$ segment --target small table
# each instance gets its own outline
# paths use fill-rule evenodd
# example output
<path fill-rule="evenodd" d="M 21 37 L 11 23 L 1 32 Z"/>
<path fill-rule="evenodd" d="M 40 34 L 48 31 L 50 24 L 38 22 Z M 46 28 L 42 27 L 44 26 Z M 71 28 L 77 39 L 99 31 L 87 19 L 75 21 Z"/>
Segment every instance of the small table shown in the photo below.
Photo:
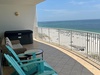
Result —
<path fill-rule="evenodd" d="M 22 53 L 17 55 L 19 56 L 18 57 L 22 60 L 26 60 L 28 57 L 24 55 L 26 54 Z"/>
<path fill-rule="evenodd" d="M 24 54 L 28 56 L 32 56 L 33 53 L 36 52 L 36 55 L 40 55 L 41 54 L 43 60 L 43 52 L 45 52 L 41 49 L 31 49 L 24 52 Z"/>

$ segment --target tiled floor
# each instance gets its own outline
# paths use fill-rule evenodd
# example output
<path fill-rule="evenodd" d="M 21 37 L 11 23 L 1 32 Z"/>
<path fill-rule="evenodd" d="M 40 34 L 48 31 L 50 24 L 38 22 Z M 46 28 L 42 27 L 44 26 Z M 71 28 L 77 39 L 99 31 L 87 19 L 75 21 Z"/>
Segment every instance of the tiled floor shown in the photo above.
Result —
<path fill-rule="evenodd" d="M 59 75 L 94 75 L 92 73 L 79 63 L 67 55 L 52 47 L 41 43 L 39 43 L 35 42 L 37 43 L 39 48 L 44 50 L 44 60 L 45 60 L 57 71 Z"/>
<path fill-rule="evenodd" d="M 35 47 L 35 45 L 34 46 L 34 49 L 36 46 L 37 49 L 37 46 L 38 44 L 38 49 L 39 48 L 44 50 L 44 60 L 46 61 L 57 71 L 58 75 L 94 75 L 92 73 L 79 63 L 67 55 L 52 47 L 41 43 L 39 43 L 35 41 L 34 40 L 34 44 L 35 44 L 37 44 Z M 33 48 L 33 45 L 26 45 L 28 46 L 24 46 L 27 47 L 28 49 Z M 10 75 L 6 73 L 7 74 L 3 73 L 6 75 Z M 10 72 L 8 71 L 7 71 L 5 72 Z"/>

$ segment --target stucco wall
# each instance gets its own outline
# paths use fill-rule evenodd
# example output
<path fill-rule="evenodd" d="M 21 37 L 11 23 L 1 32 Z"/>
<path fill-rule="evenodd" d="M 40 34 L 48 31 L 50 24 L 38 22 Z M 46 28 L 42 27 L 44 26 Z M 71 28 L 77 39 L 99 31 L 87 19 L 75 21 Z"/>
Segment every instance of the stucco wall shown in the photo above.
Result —
<path fill-rule="evenodd" d="M 35 6 L 23 5 L 0 5 L 0 35 L 3 35 L 4 32 L 10 30 L 23 30 L 28 29 L 33 30 L 34 23 L 35 25 L 36 23 L 35 24 L 36 20 L 36 6 L 34 5 Z M 15 16 L 15 12 L 18 12 L 19 14 L 19 16 Z"/>

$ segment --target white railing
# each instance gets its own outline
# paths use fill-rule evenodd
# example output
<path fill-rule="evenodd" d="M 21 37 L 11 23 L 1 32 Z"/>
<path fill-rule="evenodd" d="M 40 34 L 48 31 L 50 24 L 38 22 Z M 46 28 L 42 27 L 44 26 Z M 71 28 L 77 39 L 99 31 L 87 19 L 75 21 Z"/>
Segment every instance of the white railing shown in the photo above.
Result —
<path fill-rule="evenodd" d="M 61 46 L 65 48 L 70 48 L 68 49 L 73 50 L 81 54 L 82 55 L 83 55 L 88 58 L 92 60 L 100 65 L 100 34 L 98 33 L 88 32 L 84 31 L 70 30 L 61 29 L 47 28 L 40 28 L 39 26 L 38 31 L 38 35 L 39 39 L 40 39 L 47 42 L 54 44 L 58 46 Z"/>

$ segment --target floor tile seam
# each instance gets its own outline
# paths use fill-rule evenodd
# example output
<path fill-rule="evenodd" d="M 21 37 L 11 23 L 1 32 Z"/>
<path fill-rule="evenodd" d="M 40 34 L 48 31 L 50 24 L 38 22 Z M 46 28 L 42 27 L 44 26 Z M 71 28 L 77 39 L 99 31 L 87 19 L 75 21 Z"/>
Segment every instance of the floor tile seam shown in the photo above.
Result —
<path fill-rule="evenodd" d="M 64 66 L 63 67 L 59 73 L 63 70 Z M 69 57 L 67 61 L 69 61 L 70 59 Z M 65 65 L 66 63 L 64 64 Z M 68 62 L 67 62 L 68 63 Z"/>
<path fill-rule="evenodd" d="M 76 61 L 76 63 L 80 64 L 82 67 L 80 74 L 81 75 L 82 75 L 82 73 L 84 66 L 83 66 L 79 63 Z M 85 69 L 86 69 L 86 68 L 85 67 Z"/>
<path fill-rule="evenodd" d="M 68 74 L 71 75 L 72 71 L 74 67 L 77 62 L 76 61 L 72 67 L 71 72 Z"/>
<path fill-rule="evenodd" d="M 63 58 L 65 56 L 61 57 Z M 54 66 L 55 67 L 57 64 Z M 62 60 L 62 59 L 61 59 L 61 60 Z"/>
<path fill-rule="evenodd" d="M 81 75 L 82 75 L 83 70 L 84 66 L 83 66 L 81 71 Z"/>

